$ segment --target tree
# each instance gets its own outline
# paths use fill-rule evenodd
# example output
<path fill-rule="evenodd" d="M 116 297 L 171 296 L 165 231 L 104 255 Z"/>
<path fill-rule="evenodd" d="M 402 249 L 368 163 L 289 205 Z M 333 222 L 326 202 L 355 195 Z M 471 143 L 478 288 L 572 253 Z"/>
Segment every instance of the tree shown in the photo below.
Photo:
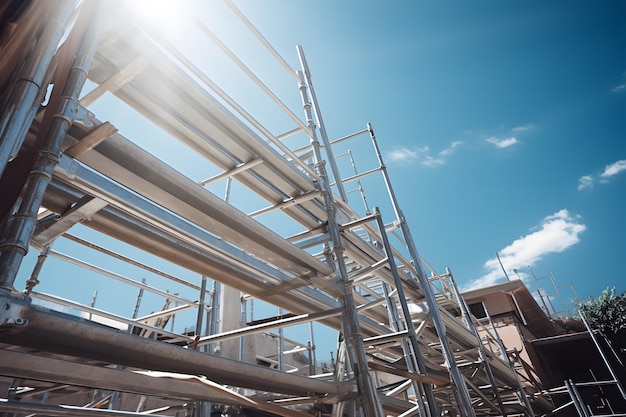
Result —
<path fill-rule="evenodd" d="M 619 295 L 615 295 L 615 288 L 607 288 L 596 298 L 590 298 L 579 302 L 577 306 L 579 311 L 582 312 L 586 320 L 592 329 L 600 330 L 614 346 L 618 352 L 622 353 L 626 352 L 626 291 Z"/>

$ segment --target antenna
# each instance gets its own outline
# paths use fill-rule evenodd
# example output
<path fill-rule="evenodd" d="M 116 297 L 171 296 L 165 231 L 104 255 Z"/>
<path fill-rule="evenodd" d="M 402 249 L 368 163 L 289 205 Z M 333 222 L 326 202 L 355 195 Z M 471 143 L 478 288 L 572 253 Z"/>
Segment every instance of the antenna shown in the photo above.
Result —
<path fill-rule="evenodd" d="M 507 281 L 511 281 L 511 280 L 506 271 L 503 265 L 498 253 L 496 251 L 496 256 L 498 260 L 504 274 L 507 279 Z"/>

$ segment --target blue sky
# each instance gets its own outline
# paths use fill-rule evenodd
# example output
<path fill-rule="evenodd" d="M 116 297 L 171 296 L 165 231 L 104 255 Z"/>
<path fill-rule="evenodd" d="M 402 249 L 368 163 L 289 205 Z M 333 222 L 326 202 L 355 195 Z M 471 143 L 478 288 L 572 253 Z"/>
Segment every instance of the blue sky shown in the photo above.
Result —
<path fill-rule="evenodd" d="M 528 266 L 541 278 L 553 272 L 559 286 L 572 282 L 579 297 L 596 296 L 607 286 L 626 291 L 626 257 L 624 252 L 626 177 L 626 2 L 538 1 L 513 2 L 335 1 L 237 0 L 236 4 L 294 69 L 299 67 L 295 45 L 303 45 L 330 139 L 352 134 L 372 122 L 401 207 L 407 218 L 420 253 L 438 272 L 450 267 L 462 289 L 505 281 L 495 255 L 497 251 L 511 278 L 519 274 L 533 292 L 541 287 L 553 295 L 554 289 L 547 280 L 532 281 Z M 276 135 L 294 128 L 293 122 L 269 109 L 274 106 L 204 38 L 188 32 L 188 25 L 174 8 L 163 8 L 169 23 L 160 27 L 205 72 Z M 297 86 L 219 1 L 202 2 L 202 12 L 196 13 L 299 117 L 302 113 Z M 101 120 L 111 120 L 121 132 L 198 182 L 218 172 L 148 124 L 108 94 L 89 107 Z M 138 292 L 102 280 L 87 270 L 48 260 L 43 275 L 61 272 L 61 282 L 46 275 L 38 289 L 88 303 L 95 289 L 99 291 L 97 305 L 129 317 Z M 369 137 L 363 135 L 335 147 L 336 156 L 351 150 L 360 173 L 376 167 Z M 199 282 L 198 276 L 97 235 L 102 244 L 188 280 Z M 387 223 L 394 218 L 379 175 L 362 180 L 369 205 L 379 205 Z M 264 206 L 235 189 L 232 202 L 246 213 Z M 106 259 L 106 267 L 140 281 L 146 274 Z M 146 293 L 140 317 L 163 301 Z M 65 253 L 81 249 L 64 240 L 53 247 Z M 37 255 L 33 250 L 20 276 L 23 282 Z M 353 174 L 344 156 L 340 164 L 344 178 Z M 358 194 L 349 194 L 352 207 L 362 207 Z M 81 225 L 73 232 L 84 237 L 94 235 Z M 159 277 L 148 276 L 148 283 L 164 289 Z M 196 321 L 192 314 L 176 321 L 191 325 Z M 330 337 L 321 351 L 331 351 L 335 339 Z M 145 8 L 138 11 L 150 19 L 160 18 Z M 560 289 L 566 301 L 573 297 L 570 288 Z M 194 300 L 198 295 L 167 287 Z M 256 318 L 276 313 L 258 309 Z M 223 183 L 210 190 L 222 196 Z M 87 253 L 87 261 L 96 263 L 96 254 Z M 272 226 L 272 216 L 262 220 Z"/>
<path fill-rule="evenodd" d="M 398 196 L 422 255 L 440 271 L 448 265 L 463 288 L 505 281 L 494 253 L 498 252 L 510 275 L 529 278 L 529 264 L 539 278 L 553 272 L 559 286 L 572 282 L 579 296 L 598 295 L 605 288 L 615 286 L 618 292 L 626 290 L 624 245 L 626 184 L 626 8 L 625 2 L 540 1 L 512 2 L 477 1 L 473 2 L 373 1 L 351 2 L 267 2 L 239 1 L 238 5 L 285 58 L 296 41 L 304 46 L 328 130 L 338 137 L 360 129 L 367 121 L 373 124 Z M 555 292 L 549 282 L 526 280 L 530 288 Z M 573 296 L 568 287 L 561 290 L 566 300 Z"/>

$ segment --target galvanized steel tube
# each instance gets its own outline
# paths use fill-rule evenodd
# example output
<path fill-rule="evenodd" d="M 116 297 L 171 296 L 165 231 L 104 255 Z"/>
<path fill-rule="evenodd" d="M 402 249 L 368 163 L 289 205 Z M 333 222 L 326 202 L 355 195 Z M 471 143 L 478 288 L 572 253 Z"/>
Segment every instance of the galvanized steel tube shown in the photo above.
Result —
<path fill-rule="evenodd" d="M 303 73 L 304 78 L 308 87 L 312 109 L 316 117 L 320 134 L 324 145 L 324 148 L 328 158 L 328 162 L 341 198 L 344 202 L 348 201 L 347 195 L 343 185 L 342 179 L 328 138 L 324 122 L 319 108 L 308 65 L 302 46 L 298 45 L 297 50 Z"/>
<path fill-rule="evenodd" d="M 303 74 L 300 70 L 298 73 L 300 78 L 299 88 L 308 128 L 311 132 L 310 140 L 314 153 L 315 166 L 319 179 L 319 188 L 323 196 L 327 219 L 327 227 L 333 244 L 331 249 L 334 256 L 334 262 L 338 280 L 342 294 L 341 299 L 342 307 L 344 311 L 342 325 L 346 344 L 355 374 L 365 417 L 383 417 L 383 412 L 374 383 L 369 373 L 357 311 L 353 296 L 352 289 L 344 259 L 342 241 L 339 227 L 335 215 L 335 206 L 333 197 L 325 167 L 325 161 L 321 158 L 320 144 L 317 138 L 315 125 L 312 114 L 311 105 L 307 93 L 307 87 Z"/>
<path fill-rule="evenodd" d="M 606 356 L 597 339 L 595 334 L 589 324 L 586 316 L 582 310 L 578 312 L 593 342 L 605 365 L 611 376 L 615 382 L 623 398 L 626 399 L 626 392 Z"/>
<path fill-rule="evenodd" d="M 61 100 L 58 111 L 53 117 L 52 122 L 39 152 L 39 156 L 29 176 L 27 187 L 23 195 L 23 200 L 17 212 L 8 220 L 3 238 L 0 244 L 0 289 L 8 290 L 12 288 L 21 263 L 28 250 L 28 245 L 34 231 L 37 221 L 37 213 L 41 205 L 45 191 L 52 178 L 52 171 L 59 161 L 61 144 L 72 123 L 74 117 L 79 107 L 78 99 L 92 62 L 96 47 L 99 31 L 99 25 L 91 23 L 86 30 L 61 95 Z"/>
<path fill-rule="evenodd" d="M 475 417 L 475 413 L 472 407 L 471 398 L 462 374 L 456 364 L 454 354 L 448 341 L 446 327 L 441 317 L 439 307 L 427 277 L 420 261 L 420 256 L 415 246 L 408 224 L 404 215 L 400 209 L 378 146 L 374 132 L 370 124 L 368 124 L 368 128 L 372 142 L 376 152 L 380 167 L 381 167 L 384 179 L 397 219 L 400 224 L 402 233 L 409 253 L 417 273 L 417 279 L 426 299 L 427 304 L 431 312 L 433 323 L 441 343 L 443 353 L 447 363 L 451 380 L 456 388 L 455 393 L 458 397 L 459 401 L 459 410 L 462 417 Z"/>
<path fill-rule="evenodd" d="M 14 86 L 5 111 L 0 120 L 0 177 L 9 161 L 15 158 L 20 147 L 33 120 L 43 93 L 43 83 L 50 66 L 58 44 L 64 32 L 76 4 L 78 0 L 64 0 L 54 9 L 54 13 L 47 22 L 32 51 L 27 58 Z"/>
<path fill-rule="evenodd" d="M 478 331 L 472 319 L 472 315 L 470 314 L 469 309 L 464 299 L 460 294 L 455 280 L 449 268 L 445 269 L 449 275 L 453 292 L 458 301 L 462 317 L 466 320 L 469 330 L 473 333 L 476 338 L 478 346 L 480 360 L 483 362 L 485 374 L 488 378 L 493 393 L 503 417 L 508 417 L 498 390 L 490 363 L 490 358 L 488 357 L 483 345 Z"/>
<path fill-rule="evenodd" d="M 408 353 L 416 363 L 412 364 L 407 360 L 407 365 L 412 372 L 418 371 L 423 374 L 427 373 L 425 361 L 420 351 L 412 318 L 407 303 L 402 280 L 400 279 L 390 243 L 387 236 L 384 223 L 378 207 L 374 207 L 377 222 L 380 232 L 384 249 L 388 259 L 389 267 L 391 271 L 398 298 L 401 308 L 408 336 L 409 343 L 403 342 L 403 350 L 405 350 L 405 355 Z M 431 385 L 417 383 L 416 380 L 415 385 L 418 391 L 423 391 L 428 403 L 430 417 L 440 415 Z M 390 310 L 395 309 L 395 304 L 387 306 Z M 394 331 L 406 330 L 398 327 Z M 425 415 L 422 410 L 420 406 L 420 415 Z M 397 311 L 394 311 L 394 316 L 397 316 Z"/>
<path fill-rule="evenodd" d="M 136 368 L 205 376 L 210 379 L 225 384 L 272 392 L 302 396 L 322 394 L 343 399 L 353 394 L 353 385 L 349 383 L 334 383 L 281 372 L 263 367 L 207 354 L 178 346 L 142 337 L 56 312 L 30 305 L 25 301 L 9 298 L 11 305 L 22 306 L 20 317 L 28 323 L 23 326 L 15 326 L 0 333 L 0 342 L 19 346 L 43 348 L 51 352 L 71 354 L 72 356 L 98 360 Z"/>

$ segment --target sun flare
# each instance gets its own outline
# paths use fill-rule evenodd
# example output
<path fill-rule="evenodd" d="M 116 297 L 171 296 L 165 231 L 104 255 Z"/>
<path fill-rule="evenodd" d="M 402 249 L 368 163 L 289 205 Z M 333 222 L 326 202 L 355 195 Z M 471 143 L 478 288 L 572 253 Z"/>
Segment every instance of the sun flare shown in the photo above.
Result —
<path fill-rule="evenodd" d="M 191 2 L 189 1 L 163 0 L 126 0 L 132 14 L 136 17 L 137 22 L 161 28 L 166 28 L 180 25 L 187 9 Z"/>

